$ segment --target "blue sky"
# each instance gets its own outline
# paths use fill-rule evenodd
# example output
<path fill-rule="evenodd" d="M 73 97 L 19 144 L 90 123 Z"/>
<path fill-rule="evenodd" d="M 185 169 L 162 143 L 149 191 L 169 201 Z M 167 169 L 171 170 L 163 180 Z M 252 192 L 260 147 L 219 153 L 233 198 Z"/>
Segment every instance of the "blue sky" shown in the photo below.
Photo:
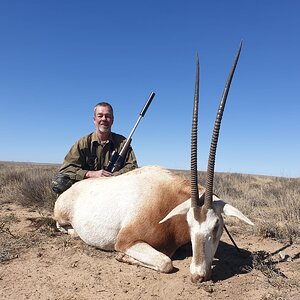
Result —
<path fill-rule="evenodd" d="M 243 39 L 243 48 L 231 86 L 222 123 L 216 159 L 216 171 L 300 177 L 300 141 L 299 137 L 300 89 L 300 2 L 296 0 L 251 0 L 202 1 L 198 0 L 181 1 L 143 0 L 112 1 L 44 0 L 0 0 L 0 100 L 1 104 L 0 133 L 1 144 L 0 160 L 51 163 L 62 163 L 64 156 L 75 141 L 93 130 L 92 113 L 94 105 L 100 101 L 108 101 L 114 106 L 115 116 L 114 131 L 128 137 L 150 92 L 154 91 L 156 95 L 150 107 L 135 132 L 132 144 L 140 165 L 159 165 L 174 169 L 190 169 L 190 137 L 195 74 L 195 58 L 198 51 L 200 63 L 200 106 L 198 130 L 198 170 L 205 170 L 213 125 L 219 101 L 239 44 Z"/>

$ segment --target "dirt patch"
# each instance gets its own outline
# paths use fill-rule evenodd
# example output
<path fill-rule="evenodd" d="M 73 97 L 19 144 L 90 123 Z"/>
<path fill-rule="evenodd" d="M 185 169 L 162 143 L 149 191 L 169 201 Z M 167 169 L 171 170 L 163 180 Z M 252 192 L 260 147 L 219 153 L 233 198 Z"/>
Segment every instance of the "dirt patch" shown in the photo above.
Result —
<path fill-rule="evenodd" d="M 125 264 L 117 261 L 113 252 L 105 252 L 86 245 L 79 239 L 73 239 L 56 231 L 54 222 L 49 214 L 10 203 L 6 203 L 1 206 L 0 213 L 0 299 L 7 299 L 185 299 L 252 299 L 299 299 L 300 287 L 298 281 L 300 273 L 300 244 L 283 244 L 270 239 L 264 239 L 233 230 L 235 240 L 241 251 L 239 254 L 224 232 L 213 265 L 212 280 L 198 285 L 193 284 L 190 280 L 189 267 L 191 256 L 191 247 L 187 245 L 179 250 L 174 257 L 174 271 L 170 274 L 162 274 L 145 268 Z"/>

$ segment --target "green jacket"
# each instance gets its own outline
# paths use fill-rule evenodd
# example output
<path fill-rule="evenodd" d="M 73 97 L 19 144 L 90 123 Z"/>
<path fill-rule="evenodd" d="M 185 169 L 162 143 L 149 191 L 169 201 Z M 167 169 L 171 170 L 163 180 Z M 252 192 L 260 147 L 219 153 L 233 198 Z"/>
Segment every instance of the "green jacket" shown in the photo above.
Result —
<path fill-rule="evenodd" d="M 68 175 L 72 180 L 78 181 L 84 179 L 86 173 L 90 170 L 101 170 L 107 166 L 112 153 L 115 149 L 119 153 L 126 141 L 126 137 L 112 132 L 108 141 L 103 145 L 100 144 L 95 131 L 79 139 L 71 148 L 65 157 L 59 172 L 60 173 Z M 138 167 L 137 161 L 133 149 L 129 147 L 123 166 L 119 171 L 115 171 L 112 175 L 119 175 L 134 169 Z"/>

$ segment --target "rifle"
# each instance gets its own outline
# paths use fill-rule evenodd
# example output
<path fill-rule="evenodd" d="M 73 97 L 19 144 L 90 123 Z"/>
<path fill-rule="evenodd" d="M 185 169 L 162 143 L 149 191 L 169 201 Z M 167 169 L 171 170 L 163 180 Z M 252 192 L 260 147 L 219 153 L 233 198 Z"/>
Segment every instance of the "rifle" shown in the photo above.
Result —
<path fill-rule="evenodd" d="M 132 136 L 138 125 L 141 119 L 145 114 L 153 99 L 156 93 L 152 92 L 151 93 L 146 102 L 139 115 L 138 119 L 133 128 L 126 141 L 119 154 L 116 150 L 113 151 L 109 162 L 106 168 L 104 169 L 112 173 L 115 171 L 119 170 L 124 160 L 129 147 L 132 140 Z"/>

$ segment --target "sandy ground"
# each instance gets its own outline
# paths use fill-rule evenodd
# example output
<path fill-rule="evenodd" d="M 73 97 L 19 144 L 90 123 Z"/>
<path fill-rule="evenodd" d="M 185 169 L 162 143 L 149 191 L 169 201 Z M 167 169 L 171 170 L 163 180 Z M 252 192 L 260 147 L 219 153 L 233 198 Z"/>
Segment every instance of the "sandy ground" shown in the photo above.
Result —
<path fill-rule="evenodd" d="M 152 270 L 118 262 L 115 258 L 115 253 L 102 251 L 86 245 L 81 241 L 55 231 L 49 214 L 12 204 L 2 204 L 0 211 L 0 299 L 156 299 L 252 299 L 300 299 L 300 286 L 298 282 L 300 273 L 300 245 L 295 244 L 289 245 L 280 243 L 272 240 L 249 236 L 234 232 L 234 238 L 242 252 L 238 253 L 224 232 L 213 265 L 212 280 L 201 284 L 194 284 L 190 282 L 189 267 L 191 256 L 190 244 L 179 250 L 174 258 L 174 272 L 170 274 L 161 274 Z M 283 254 L 284 259 L 280 261 L 279 253 Z M 264 254 L 273 254 L 267 258 L 263 258 Z"/>

